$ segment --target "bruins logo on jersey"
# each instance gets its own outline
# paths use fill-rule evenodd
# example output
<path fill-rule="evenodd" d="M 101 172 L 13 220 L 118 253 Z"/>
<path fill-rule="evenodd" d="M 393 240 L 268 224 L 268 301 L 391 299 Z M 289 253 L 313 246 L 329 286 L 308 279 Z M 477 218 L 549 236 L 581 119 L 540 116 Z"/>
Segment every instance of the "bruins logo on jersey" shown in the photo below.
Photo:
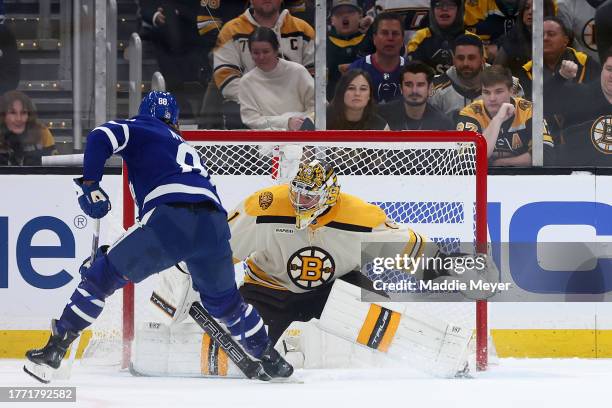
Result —
<path fill-rule="evenodd" d="M 472 104 L 470 105 L 473 112 L 477 115 L 481 115 L 483 112 L 481 105 L 477 104 Z"/>
<path fill-rule="evenodd" d="M 528 101 L 523 99 L 519 99 L 521 100 L 518 100 L 518 108 L 521 110 L 528 110 L 531 106 L 531 102 Z"/>
<path fill-rule="evenodd" d="M 318 247 L 307 247 L 299 250 L 290 256 L 287 265 L 288 274 L 292 282 L 301 289 L 310 290 L 321 286 L 328 282 L 333 278 L 335 270 L 335 261 L 328 252 Z"/>
<path fill-rule="evenodd" d="M 268 209 L 271 205 L 273 201 L 273 195 L 270 191 L 265 191 L 259 194 L 259 205 L 262 210 L 264 210 Z"/>
<path fill-rule="evenodd" d="M 594 122 L 590 132 L 591 140 L 596 149 L 602 153 L 607 154 L 612 154 L 612 116 L 607 115 L 605 116 L 601 116 L 596 120 Z"/>

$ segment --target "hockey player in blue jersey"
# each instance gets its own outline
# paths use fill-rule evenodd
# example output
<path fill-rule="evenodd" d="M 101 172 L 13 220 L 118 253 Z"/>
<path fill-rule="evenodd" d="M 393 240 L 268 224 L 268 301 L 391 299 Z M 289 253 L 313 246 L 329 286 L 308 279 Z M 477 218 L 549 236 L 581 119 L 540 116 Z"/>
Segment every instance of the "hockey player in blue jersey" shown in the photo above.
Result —
<path fill-rule="evenodd" d="M 71 297 L 60 318 L 52 320 L 52 332 L 47 345 L 40 349 L 29 350 L 25 355 L 29 361 L 24 369 L 40 381 L 48 382 L 53 369 L 58 369 L 70 345 L 84 329 L 93 323 L 102 311 L 105 299 L 130 281 L 136 283 L 181 261 L 186 262 L 192 275 L 194 287 L 199 292 L 203 306 L 214 318 L 223 323 L 249 354 L 261 360 L 263 368 L 270 377 L 289 377 L 293 368 L 274 350 L 258 312 L 243 300 L 236 287 L 226 212 L 223 208 L 215 188 L 195 149 L 182 139 L 177 128 L 179 111 L 174 97 L 168 92 L 150 92 L 141 103 L 138 116 L 128 120 L 110 121 L 92 130 L 88 136 L 85 152 L 83 177 L 77 181 L 81 209 L 89 216 L 96 219 L 104 217 L 111 208 L 110 199 L 100 185 L 105 162 L 113 153 L 121 156 L 127 165 L 131 190 L 139 211 L 139 221 L 106 251 L 99 248 L 93 263 L 85 262 L 80 269 L 81 281 Z"/>

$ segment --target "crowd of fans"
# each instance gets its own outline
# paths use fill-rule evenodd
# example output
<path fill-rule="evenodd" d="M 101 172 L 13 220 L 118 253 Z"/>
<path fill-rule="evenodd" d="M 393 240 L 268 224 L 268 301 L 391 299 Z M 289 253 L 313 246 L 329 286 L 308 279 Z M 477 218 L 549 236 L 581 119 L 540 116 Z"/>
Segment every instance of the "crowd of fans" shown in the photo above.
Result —
<path fill-rule="evenodd" d="M 533 0 L 328 0 L 327 5 L 327 128 L 353 130 L 477 130 L 487 138 L 491 166 L 529 166 L 532 161 L 532 54 Z M 176 93 L 183 111 L 190 112 L 201 128 L 236 129 L 310 129 L 314 121 L 315 89 L 313 77 L 315 62 L 314 0 L 192 0 L 139 0 L 139 11 L 145 36 L 154 44 L 157 59 L 169 91 Z M 612 165 L 612 0 L 544 0 L 538 3 L 544 11 L 543 32 L 544 165 Z M 14 109 L 5 97 L 0 115 L 2 157 L 6 157 L 16 133 L 7 126 Z M 195 109 L 184 94 L 194 91 L 193 82 L 197 83 L 201 105 Z M 35 113 L 31 102 L 18 98 L 23 109 L 35 121 Z M 5 69 L 0 69 L 1 86 L 11 83 Z M 47 142 L 39 141 L 37 151 L 45 151 Z M 2 29 L 0 47 L 6 47 Z M 1 90 L 15 89 L 16 83 Z"/>

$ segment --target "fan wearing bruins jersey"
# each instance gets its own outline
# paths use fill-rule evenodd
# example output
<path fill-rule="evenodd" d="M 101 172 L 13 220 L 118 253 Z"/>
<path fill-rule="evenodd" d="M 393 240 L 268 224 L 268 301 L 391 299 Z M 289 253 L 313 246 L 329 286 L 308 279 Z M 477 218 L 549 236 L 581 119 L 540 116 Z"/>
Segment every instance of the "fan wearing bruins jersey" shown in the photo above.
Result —
<path fill-rule="evenodd" d="M 508 68 L 497 66 L 485 67 L 481 75 L 482 81 L 482 99 L 471 103 L 460 111 L 457 126 L 457 130 L 475 131 L 483 134 L 487 141 L 487 154 L 490 166 L 530 166 L 532 162 L 531 153 L 532 137 L 531 130 L 532 108 L 531 102 L 521 98 L 511 96 L 513 83 L 512 76 Z M 554 142 L 545 125 L 545 132 L 543 136 L 545 165 L 553 162 Z"/>
<path fill-rule="evenodd" d="M 251 0 L 252 8 L 247 9 L 243 14 L 225 24 L 219 34 L 214 52 L 214 63 L 213 74 L 216 85 L 226 100 L 238 103 L 239 85 L 242 75 L 255 67 L 247 45 L 249 36 L 258 25 L 272 28 L 279 38 L 280 54 L 284 59 L 304 65 L 309 71 L 314 71 L 314 30 L 307 22 L 291 15 L 287 9 L 280 11 L 281 0 L 266 1 L 260 0 Z"/>
<path fill-rule="evenodd" d="M 553 79 L 551 86 L 544 89 L 544 96 L 549 109 L 565 118 L 563 133 L 564 144 L 560 146 L 559 159 L 559 164 L 564 165 L 587 166 L 612 166 L 612 45 L 601 53 L 603 65 L 599 81 L 593 81 L 587 84 L 578 84 L 559 75 Z"/>
<path fill-rule="evenodd" d="M 367 240 L 375 240 L 381 242 L 406 242 L 405 252 L 414 256 L 432 250 L 423 236 L 407 228 L 400 228 L 389 220 L 383 210 L 352 195 L 341 192 L 333 168 L 327 163 L 316 160 L 301 165 L 297 175 L 289 185 L 278 185 L 258 191 L 247 198 L 228 217 L 232 234 L 231 243 L 234 258 L 246 261 L 245 279 L 240 291 L 262 314 L 264 320 L 269 327 L 269 335 L 276 341 L 292 321 L 305 321 L 319 317 L 327 299 L 333 281 L 360 269 L 361 243 Z"/>

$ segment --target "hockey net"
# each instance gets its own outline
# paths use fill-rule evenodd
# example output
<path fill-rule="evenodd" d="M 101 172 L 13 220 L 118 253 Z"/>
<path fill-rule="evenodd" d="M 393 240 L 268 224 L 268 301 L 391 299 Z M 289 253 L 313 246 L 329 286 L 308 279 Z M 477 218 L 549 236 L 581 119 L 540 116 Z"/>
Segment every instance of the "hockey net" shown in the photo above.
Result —
<path fill-rule="evenodd" d="M 486 146 L 482 136 L 469 132 L 383 132 L 377 131 L 355 132 L 328 131 L 320 132 L 276 132 L 184 131 L 182 136 L 199 151 L 203 164 L 213 178 L 225 208 L 230 210 L 248 195 L 271 184 L 287 182 L 295 173 L 300 161 L 322 158 L 332 163 L 336 171 L 342 191 L 353 194 L 380 206 L 394 222 L 407 225 L 437 242 L 449 253 L 460 242 L 475 242 L 481 252 L 486 248 L 487 237 L 486 216 Z M 92 345 L 86 352 L 87 357 L 109 361 L 122 360 L 124 368 L 129 361 L 135 321 L 142 319 L 150 291 L 139 286 L 138 291 L 145 291 L 135 302 L 134 289 L 131 285 L 124 289 L 123 300 L 118 294 L 108 302 L 100 321 L 93 330 Z M 420 302 L 414 305 L 429 313 L 476 331 L 476 361 L 479 369 L 485 369 L 487 364 L 487 306 L 485 301 L 460 303 Z M 124 228 L 129 227 L 134 221 L 134 207 L 124 174 Z"/>

